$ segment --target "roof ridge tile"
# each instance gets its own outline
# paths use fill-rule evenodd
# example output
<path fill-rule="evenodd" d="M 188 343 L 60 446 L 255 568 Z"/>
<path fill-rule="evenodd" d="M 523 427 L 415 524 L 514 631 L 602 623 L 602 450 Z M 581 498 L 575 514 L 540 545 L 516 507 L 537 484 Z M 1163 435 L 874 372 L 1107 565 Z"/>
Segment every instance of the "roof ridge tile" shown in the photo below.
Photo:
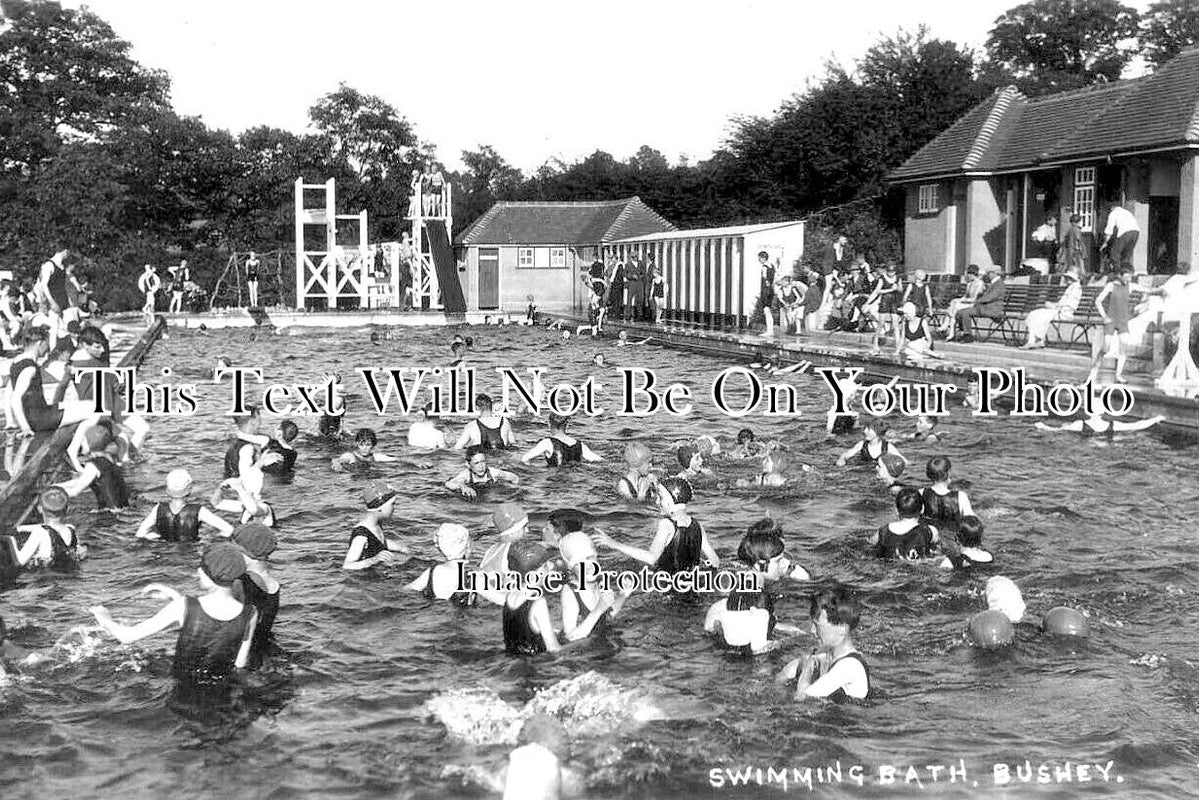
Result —
<path fill-rule="evenodd" d="M 969 170 L 977 166 L 987 151 L 991 144 L 993 136 L 1012 105 L 1021 100 L 1028 100 L 1015 86 L 1009 85 L 998 91 L 994 103 L 962 164 L 962 169 Z"/>

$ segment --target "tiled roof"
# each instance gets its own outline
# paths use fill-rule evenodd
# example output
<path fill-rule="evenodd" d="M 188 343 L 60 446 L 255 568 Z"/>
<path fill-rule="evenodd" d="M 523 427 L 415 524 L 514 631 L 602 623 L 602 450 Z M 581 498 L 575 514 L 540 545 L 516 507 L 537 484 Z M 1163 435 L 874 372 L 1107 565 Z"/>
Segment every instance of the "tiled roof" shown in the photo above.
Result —
<path fill-rule="evenodd" d="M 655 212 L 638 197 L 615 201 L 525 202 L 507 201 L 498 203 L 454 239 L 456 245 L 591 245 L 616 239 L 676 229 L 674 225 Z"/>
<path fill-rule="evenodd" d="M 1005 87 L 972 109 L 889 175 L 891 181 L 898 182 L 967 173 L 984 173 L 1035 168 L 1039 165 L 1114 154 L 1199 144 L 1199 47 L 1184 51 L 1150 76 L 1028 99 L 1013 87 Z"/>

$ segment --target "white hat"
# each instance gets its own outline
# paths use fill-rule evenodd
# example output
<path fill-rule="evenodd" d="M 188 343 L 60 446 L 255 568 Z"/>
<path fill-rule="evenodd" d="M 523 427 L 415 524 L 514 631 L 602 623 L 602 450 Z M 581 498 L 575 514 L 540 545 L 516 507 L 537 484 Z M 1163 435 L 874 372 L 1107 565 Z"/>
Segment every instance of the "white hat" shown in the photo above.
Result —
<path fill-rule="evenodd" d="M 442 523 L 434 534 L 434 540 L 437 546 L 445 557 L 452 560 L 466 557 L 469 550 L 469 531 L 464 526 L 454 523 Z"/>
<path fill-rule="evenodd" d="M 1026 607 L 1019 588 L 1011 579 L 1003 576 L 994 576 L 987 580 L 986 589 L 986 597 L 989 609 L 1000 611 L 1014 623 L 1019 621 L 1023 618 Z"/>
<path fill-rule="evenodd" d="M 192 477 L 186 469 L 176 469 L 169 472 L 166 479 L 166 491 L 169 497 L 179 499 L 186 497 L 191 492 L 193 482 Z"/>

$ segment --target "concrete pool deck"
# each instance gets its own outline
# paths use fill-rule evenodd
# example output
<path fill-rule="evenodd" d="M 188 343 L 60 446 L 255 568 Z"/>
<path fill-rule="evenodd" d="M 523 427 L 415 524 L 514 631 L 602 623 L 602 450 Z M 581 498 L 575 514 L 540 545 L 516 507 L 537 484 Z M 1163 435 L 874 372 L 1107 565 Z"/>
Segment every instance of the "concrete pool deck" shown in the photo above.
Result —
<path fill-rule="evenodd" d="M 440 310 L 418 311 L 402 311 L 391 309 L 328 311 L 315 311 L 273 307 L 252 309 L 233 308 L 197 313 L 165 314 L 159 315 L 171 326 L 197 329 L 202 325 L 209 330 L 228 328 L 246 328 L 262 325 L 270 325 L 279 330 L 296 327 L 337 328 L 355 328 L 371 326 L 393 327 L 434 326 L 456 324 L 482 325 L 501 319 L 508 322 L 524 319 L 524 315 L 499 312 L 470 312 L 460 315 L 449 315 Z"/>
<path fill-rule="evenodd" d="M 612 338 L 624 329 L 631 340 L 651 339 L 656 344 L 728 359 L 730 364 L 747 364 L 760 354 L 780 366 L 808 361 L 815 367 L 857 367 L 863 369 L 866 379 L 888 381 L 897 376 L 902 380 L 926 383 L 952 383 L 963 389 L 976 368 L 1014 369 L 1023 368 L 1027 382 L 1049 387 L 1062 383 L 1078 384 L 1086 380 L 1091 360 L 1088 352 L 1058 348 L 1024 350 L 997 342 L 959 343 L 937 341 L 935 351 L 944 358 L 917 365 L 903 361 L 884 348 L 883 354 L 871 354 L 872 334 L 823 332 L 812 335 L 785 334 L 768 337 L 752 332 L 713 331 L 691 326 L 670 325 L 662 326 L 608 321 L 605 325 L 605 338 Z M 1199 437 L 1199 400 L 1164 393 L 1154 385 L 1147 361 L 1140 364 L 1145 371 L 1133 372 L 1134 363 L 1130 358 L 1127 387 L 1135 395 L 1135 409 L 1127 416 L 1134 420 L 1159 415 L 1167 417 L 1162 426 L 1188 437 Z M 576 314 L 538 314 L 539 321 L 561 319 L 569 330 L 588 321 Z M 1100 384 L 1111 382 L 1110 360 L 1105 371 L 1100 373 Z"/>

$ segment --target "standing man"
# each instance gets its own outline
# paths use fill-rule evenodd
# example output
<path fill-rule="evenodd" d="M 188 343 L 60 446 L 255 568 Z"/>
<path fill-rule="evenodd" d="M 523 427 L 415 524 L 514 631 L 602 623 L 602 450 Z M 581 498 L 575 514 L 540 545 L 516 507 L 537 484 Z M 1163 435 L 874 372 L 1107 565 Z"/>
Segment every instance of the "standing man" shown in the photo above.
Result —
<path fill-rule="evenodd" d="M 765 328 L 764 336 L 774 336 L 774 322 L 773 311 L 776 300 L 775 293 L 775 271 L 777 264 L 771 263 L 769 253 L 761 250 L 758 254 L 758 259 L 761 278 L 760 283 L 760 291 L 756 307 L 763 312 Z"/>
<path fill-rule="evenodd" d="M 1117 273 L 1125 266 L 1132 266 L 1133 249 L 1139 237 L 1140 228 L 1133 214 L 1121 204 L 1113 204 L 1108 216 L 1104 232 L 1105 243 L 1100 252 L 1105 252 L 1111 273 Z"/>
<path fill-rule="evenodd" d="M 618 257 L 613 262 L 607 283 L 608 291 L 607 304 L 609 317 L 620 319 L 624 306 L 625 274 L 625 266 Z"/>
<path fill-rule="evenodd" d="M 1069 222 L 1064 232 L 1059 250 L 1059 261 L 1063 266 L 1065 272 L 1075 271 L 1079 277 L 1080 281 L 1085 281 L 1088 276 L 1085 262 L 1083 234 L 1081 230 L 1081 216 L 1073 212 L 1069 218 Z"/>
<path fill-rule="evenodd" d="M 68 250 L 64 249 L 57 252 L 46 262 L 41 267 L 35 293 L 47 304 L 50 321 L 50 350 L 54 349 L 57 343 L 59 332 L 63 322 L 64 314 L 71 306 L 66 287 L 67 276 L 64 261 L 69 254 Z"/>
<path fill-rule="evenodd" d="M 644 284 L 645 284 L 644 267 L 642 261 L 635 256 L 631 256 L 626 264 L 627 300 L 625 311 L 625 320 L 635 322 L 640 321 L 641 309 L 645 293 Z"/>
<path fill-rule="evenodd" d="M 161 280 L 152 264 L 145 264 L 143 272 L 138 279 L 138 288 L 145 293 L 146 299 L 142 310 L 146 317 L 148 323 L 153 323 L 156 299 L 156 295 L 161 286 Z"/>
<path fill-rule="evenodd" d="M 258 307 L 258 293 L 260 261 L 257 257 L 255 252 L 251 251 L 248 258 L 244 264 L 246 275 L 247 288 L 249 292 L 249 306 L 252 308 Z"/>
<path fill-rule="evenodd" d="M 826 251 L 822 272 L 826 275 L 834 272 L 839 273 L 846 271 L 850 267 L 852 256 L 847 237 L 843 235 L 838 235 Z"/>

